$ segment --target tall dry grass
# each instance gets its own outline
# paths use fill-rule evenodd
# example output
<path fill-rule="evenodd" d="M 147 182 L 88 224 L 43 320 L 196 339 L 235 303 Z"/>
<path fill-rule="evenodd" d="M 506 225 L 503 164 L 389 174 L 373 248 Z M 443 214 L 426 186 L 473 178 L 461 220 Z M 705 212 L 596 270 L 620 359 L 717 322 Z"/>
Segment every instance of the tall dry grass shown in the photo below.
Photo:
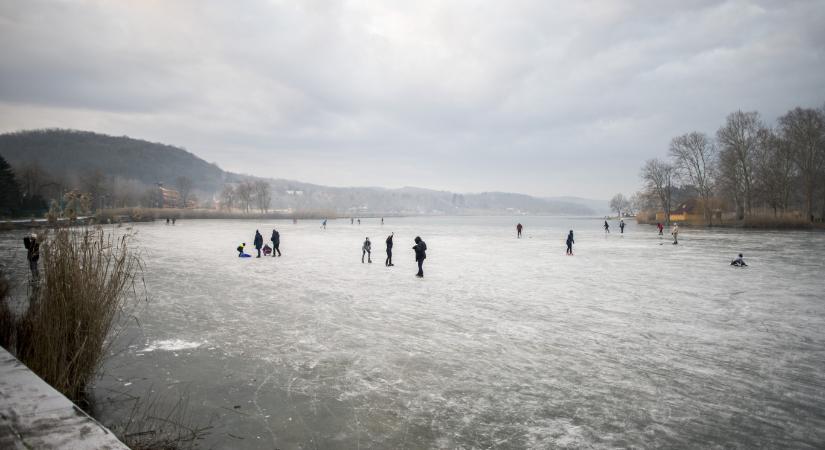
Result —
<path fill-rule="evenodd" d="M 141 266 L 140 260 L 130 248 L 131 234 L 117 236 L 99 229 L 59 228 L 41 244 L 41 269 L 42 279 L 32 292 L 29 307 L 15 322 L 15 353 L 20 360 L 47 382 L 73 401 L 83 403 L 85 388 L 95 375 L 114 337 L 118 320 L 142 298 L 139 293 Z"/>

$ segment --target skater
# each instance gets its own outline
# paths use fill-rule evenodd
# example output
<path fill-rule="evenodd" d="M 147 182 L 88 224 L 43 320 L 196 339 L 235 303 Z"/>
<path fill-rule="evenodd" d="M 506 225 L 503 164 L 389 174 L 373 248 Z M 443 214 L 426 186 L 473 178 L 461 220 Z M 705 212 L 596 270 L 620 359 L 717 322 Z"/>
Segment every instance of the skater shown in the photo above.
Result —
<path fill-rule="evenodd" d="M 384 223 L 384 219 L 382 216 L 381 220 L 381 224 L 383 227 Z"/>
<path fill-rule="evenodd" d="M 521 223 L 518 223 L 516 227 L 517 231 L 517 238 L 521 238 L 522 236 L 522 231 L 523 227 Z"/>
<path fill-rule="evenodd" d="M 23 238 L 24 246 L 27 250 L 27 258 L 32 276 L 32 280 L 39 280 L 39 274 L 38 264 L 39 258 L 39 244 L 37 241 L 37 235 L 33 233 L 29 236 Z"/>
<path fill-rule="evenodd" d="M 677 245 L 678 243 L 678 236 L 679 230 L 678 223 L 676 223 L 675 222 L 674 227 L 671 233 L 673 237 L 674 241 L 673 240 L 673 245 Z"/>
<path fill-rule="evenodd" d="M 170 218 L 167 217 L 166 220 L 166 225 L 170 225 Z"/>
<path fill-rule="evenodd" d="M 620 226 L 620 234 L 623 234 L 625 226 L 623 219 L 620 219 L 619 228 Z"/>
<path fill-rule="evenodd" d="M 322 226 L 324 230 L 326 230 L 327 224 L 327 219 L 325 218 L 322 222 Z"/>
<path fill-rule="evenodd" d="M 357 220 L 359 226 L 361 223 L 361 219 L 359 218 Z"/>
<path fill-rule="evenodd" d="M 263 238 L 261 234 L 260 235 L 259 230 L 256 230 L 256 231 L 253 243 L 257 251 L 257 258 L 261 258 L 261 249 L 263 245 Z"/>
<path fill-rule="evenodd" d="M 389 267 L 394 265 L 392 262 L 392 252 L 394 232 L 390 234 L 386 240 L 386 251 L 387 257 L 385 261 L 385 266 Z"/>
<path fill-rule="evenodd" d="M 176 221 L 176 217 L 173 217 L 172 220 L 172 225 L 174 226 Z"/>
<path fill-rule="evenodd" d="M 608 234 L 610 233 L 609 229 L 609 225 L 606 219 L 604 222 L 604 229 L 606 234 Z"/>
<path fill-rule="evenodd" d="M 423 264 L 426 257 L 426 252 L 427 248 L 426 244 L 420 237 L 416 237 L 413 242 L 417 243 L 412 248 L 415 252 L 415 257 L 418 267 L 418 272 L 416 276 L 423 279 Z"/>
<path fill-rule="evenodd" d="M 364 242 L 362 246 L 362 263 L 364 263 L 364 257 L 366 254 L 368 261 L 368 263 L 371 263 L 371 243 L 368 237 L 366 237 Z"/>
<path fill-rule="evenodd" d="M 658 232 L 659 236 L 663 236 L 663 227 L 662 223 L 658 222 L 657 225 Z"/>
<path fill-rule="evenodd" d="M 281 256 L 281 253 L 279 249 L 280 241 L 280 237 L 279 232 L 275 229 L 274 228 L 271 235 L 272 249 L 273 247 L 272 255 L 273 257 L 280 256 Z"/>
<path fill-rule="evenodd" d="M 744 254 L 740 253 L 737 258 L 730 263 L 731 266 L 740 267 L 746 267 L 748 266 L 743 259 L 743 255 Z"/>
<path fill-rule="evenodd" d="M 574 243 L 574 241 L 573 230 L 570 230 L 566 240 L 567 249 L 566 250 L 566 254 L 569 255 L 573 255 L 573 252 L 572 247 Z"/>
<path fill-rule="evenodd" d="M 355 224 L 354 223 L 354 218 L 351 217 L 351 225 Z"/>

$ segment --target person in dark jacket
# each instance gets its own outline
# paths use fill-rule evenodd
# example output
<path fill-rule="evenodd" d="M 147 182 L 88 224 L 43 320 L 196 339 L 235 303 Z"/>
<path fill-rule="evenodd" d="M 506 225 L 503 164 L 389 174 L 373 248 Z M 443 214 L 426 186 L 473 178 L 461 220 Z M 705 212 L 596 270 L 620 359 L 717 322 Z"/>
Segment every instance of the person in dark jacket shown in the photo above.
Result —
<path fill-rule="evenodd" d="M 619 228 L 620 226 L 620 233 L 623 234 L 625 226 L 623 219 L 620 219 Z"/>
<path fill-rule="evenodd" d="M 368 259 L 368 263 L 371 263 L 371 243 L 368 237 L 366 237 L 364 242 L 362 246 L 362 263 L 364 263 L 364 256 L 366 255 Z"/>
<path fill-rule="evenodd" d="M 523 226 L 521 223 L 518 223 L 516 227 L 517 231 L 517 238 L 521 238 L 522 234 Z"/>
<path fill-rule="evenodd" d="M 35 280 L 39 279 L 38 260 L 39 262 L 39 245 L 36 234 L 33 233 L 29 236 L 23 238 L 24 246 L 27 250 L 27 258 L 33 279 Z"/>
<path fill-rule="evenodd" d="M 604 227 L 603 225 L 606 234 L 610 233 L 609 228 L 609 224 L 606 219 L 604 222 Z"/>
<path fill-rule="evenodd" d="M 566 250 L 566 254 L 569 255 L 573 255 L 573 252 L 572 247 L 574 243 L 574 241 L 573 230 L 570 230 L 566 240 L 567 249 Z"/>
<path fill-rule="evenodd" d="M 257 251 L 257 258 L 261 258 L 261 249 L 263 245 L 263 238 L 261 234 L 260 235 L 259 230 L 256 230 L 256 233 L 254 239 L 254 245 Z"/>
<path fill-rule="evenodd" d="M 730 265 L 738 267 L 746 267 L 748 266 L 745 262 L 743 258 L 743 254 L 741 253 L 740 253 L 737 258 L 730 263 Z"/>
<path fill-rule="evenodd" d="M 412 248 L 415 252 L 415 258 L 418 265 L 418 273 L 415 275 L 418 277 L 423 277 L 423 264 L 426 257 L 426 252 L 427 248 L 426 244 L 420 237 L 416 237 L 414 240 L 416 244 Z"/>
<path fill-rule="evenodd" d="M 280 237 L 279 232 L 275 229 L 273 229 L 271 237 L 271 241 L 273 245 L 273 249 L 272 253 L 272 257 L 281 256 L 281 253 L 279 249 L 280 241 Z"/>
<path fill-rule="evenodd" d="M 387 257 L 385 261 L 385 266 L 389 267 L 394 265 L 392 262 L 392 253 L 393 241 L 394 233 L 391 233 L 386 240 L 386 249 Z"/>

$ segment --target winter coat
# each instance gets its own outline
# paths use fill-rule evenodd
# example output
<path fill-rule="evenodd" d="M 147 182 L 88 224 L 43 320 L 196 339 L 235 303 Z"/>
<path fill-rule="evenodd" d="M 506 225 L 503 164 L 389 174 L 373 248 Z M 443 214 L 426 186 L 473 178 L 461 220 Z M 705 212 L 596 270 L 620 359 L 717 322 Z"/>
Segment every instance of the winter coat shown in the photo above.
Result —
<path fill-rule="evenodd" d="M 263 238 L 261 234 L 257 232 L 256 233 L 254 240 L 254 244 L 256 248 L 256 249 L 260 249 L 263 245 Z"/>
<path fill-rule="evenodd" d="M 272 235 L 270 240 L 272 241 L 274 246 L 277 247 L 279 246 L 280 242 L 280 237 L 279 232 L 275 231 L 273 231 Z"/>
<path fill-rule="evenodd" d="M 416 245 L 412 247 L 415 252 L 416 261 L 423 261 L 426 257 L 426 252 L 427 248 L 426 243 L 421 239 Z"/>
<path fill-rule="evenodd" d="M 24 237 L 24 245 L 27 250 L 27 257 L 28 261 L 33 262 L 37 262 L 39 259 L 39 244 L 36 239 L 32 239 L 31 237 Z"/>
<path fill-rule="evenodd" d="M 393 236 L 389 236 L 386 240 L 386 248 L 389 250 L 391 250 L 393 246 Z"/>
<path fill-rule="evenodd" d="M 371 243 L 369 240 L 365 240 L 364 244 L 363 242 L 362 250 L 367 251 L 371 251 Z"/>

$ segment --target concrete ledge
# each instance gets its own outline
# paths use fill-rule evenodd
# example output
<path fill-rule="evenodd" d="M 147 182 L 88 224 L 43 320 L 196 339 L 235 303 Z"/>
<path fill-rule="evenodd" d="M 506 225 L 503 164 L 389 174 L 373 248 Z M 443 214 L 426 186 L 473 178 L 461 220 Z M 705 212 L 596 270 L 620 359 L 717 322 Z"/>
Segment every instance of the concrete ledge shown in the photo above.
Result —
<path fill-rule="evenodd" d="M 0 449 L 129 449 L 108 430 L 40 378 L 4 349 L 0 346 Z"/>

